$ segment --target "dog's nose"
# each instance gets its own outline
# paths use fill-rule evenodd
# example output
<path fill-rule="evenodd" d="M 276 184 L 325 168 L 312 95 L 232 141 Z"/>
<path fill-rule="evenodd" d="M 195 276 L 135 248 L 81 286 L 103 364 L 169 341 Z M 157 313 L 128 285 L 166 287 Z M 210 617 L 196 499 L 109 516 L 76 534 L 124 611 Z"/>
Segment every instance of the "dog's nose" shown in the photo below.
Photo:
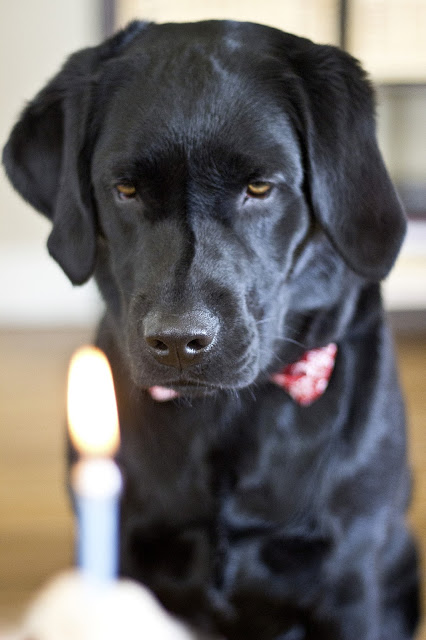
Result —
<path fill-rule="evenodd" d="M 144 326 L 144 338 L 152 355 L 161 363 L 179 369 L 183 369 L 200 362 L 212 349 L 215 342 L 218 325 L 217 319 L 209 313 L 187 314 L 179 316 L 165 317 L 158 314 L 152 314 L 145 319 Z"/>

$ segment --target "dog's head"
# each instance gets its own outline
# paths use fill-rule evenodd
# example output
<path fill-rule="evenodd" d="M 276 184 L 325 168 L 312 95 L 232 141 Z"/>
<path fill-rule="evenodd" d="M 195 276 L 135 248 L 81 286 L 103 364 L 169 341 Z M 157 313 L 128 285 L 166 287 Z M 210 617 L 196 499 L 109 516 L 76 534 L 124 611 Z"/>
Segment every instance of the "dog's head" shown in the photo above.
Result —
<path fill-rule="evenodd" d="M 291 312 L 311 317 L 324 308 L 337 310 L 360 284 L 382 279 L 393 265 L 406 225 L 400 204 L 386 172 L 376 143 L 372 91 L 356 61 L 337 49 L 249 23 L 209 22 L 195 24 L 165 25 L 134 23 L 103 45 L 74 54 L 60 72 L 25 109 L 4 150 L 5 168 L 16 189 L 35 207 L 51 219 L 54 227 L 48 241 L 49 250 L 75 285 L 85 282 L 94 272 L 127 357 L 135 384 L 146 388 L 155 385 L 205 389 L 243 387 L 279 364 L 276 356 L 286 361 L 286 338 L 303 339 L 307 336 L 293 335 L 288 324 Z M 328 340 L 325 329 L 319 339 Z"/>

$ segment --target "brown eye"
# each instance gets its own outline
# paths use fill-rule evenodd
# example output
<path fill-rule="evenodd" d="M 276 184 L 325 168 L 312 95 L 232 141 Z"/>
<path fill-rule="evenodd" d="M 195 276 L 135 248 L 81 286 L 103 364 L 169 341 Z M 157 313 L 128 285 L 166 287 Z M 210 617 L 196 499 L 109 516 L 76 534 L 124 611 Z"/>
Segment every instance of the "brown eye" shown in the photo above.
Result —
<path fill-rule="evenodd" d="M 248 184 L 247 189 L 247 194 L 252 197 L 261 198 L 265 196 L 271 191 L 272 187 L 271 183 L 263 182 L 254 182 Z"/>
<path fill-rule="evenodd" d="M 136 189 L 133 185 L 127 184 L 119 184 L 115 187 L 118 194 L 121 199 L 131 199 L 135 197 L 136 195 Z"/>

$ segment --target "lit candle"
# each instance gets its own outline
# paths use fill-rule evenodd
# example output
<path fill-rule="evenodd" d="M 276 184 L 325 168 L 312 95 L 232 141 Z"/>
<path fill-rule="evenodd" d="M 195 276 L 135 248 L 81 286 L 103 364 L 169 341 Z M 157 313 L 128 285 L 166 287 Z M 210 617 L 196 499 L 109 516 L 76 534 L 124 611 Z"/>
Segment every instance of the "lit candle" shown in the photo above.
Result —
<path fill-rule="evenodd" d="M 119 448 L 119 436 L 118 417 L 112 376 L 109 364 L 103 352 L 88 345 L 78 350 L 71 359 L 68 382 L 68 421 L 72 442 L 82 457 L 72 469 L 71 482 L 75 497 L 78 522 L 78 564 L 85 573 L 100 581 L 107 581 L 116 577 L 118 568 L 119 536 L 119 500 L 122 484 L 122 478 L 118 467 L 112 458 Z"/>

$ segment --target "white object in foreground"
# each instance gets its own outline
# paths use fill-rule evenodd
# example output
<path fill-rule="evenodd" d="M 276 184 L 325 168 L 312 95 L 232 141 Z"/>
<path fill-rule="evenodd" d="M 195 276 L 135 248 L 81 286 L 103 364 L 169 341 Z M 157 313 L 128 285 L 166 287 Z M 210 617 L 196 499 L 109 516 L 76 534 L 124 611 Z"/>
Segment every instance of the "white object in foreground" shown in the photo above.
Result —
<path fill-rule="evenodd" d="M 19 630 L 3 640 L 28 640 L 33 638 L 39 640 L 140 640 L 195 640 L 195 636 L 180 623 L 168 614 L 149 591 L 136 583 L 126 580 L 111 583 L 100 588 L 98 584 L 90 582 L 77 572 L 70 572 L 61 575 L 48 584 L 30 607 Z"/>

